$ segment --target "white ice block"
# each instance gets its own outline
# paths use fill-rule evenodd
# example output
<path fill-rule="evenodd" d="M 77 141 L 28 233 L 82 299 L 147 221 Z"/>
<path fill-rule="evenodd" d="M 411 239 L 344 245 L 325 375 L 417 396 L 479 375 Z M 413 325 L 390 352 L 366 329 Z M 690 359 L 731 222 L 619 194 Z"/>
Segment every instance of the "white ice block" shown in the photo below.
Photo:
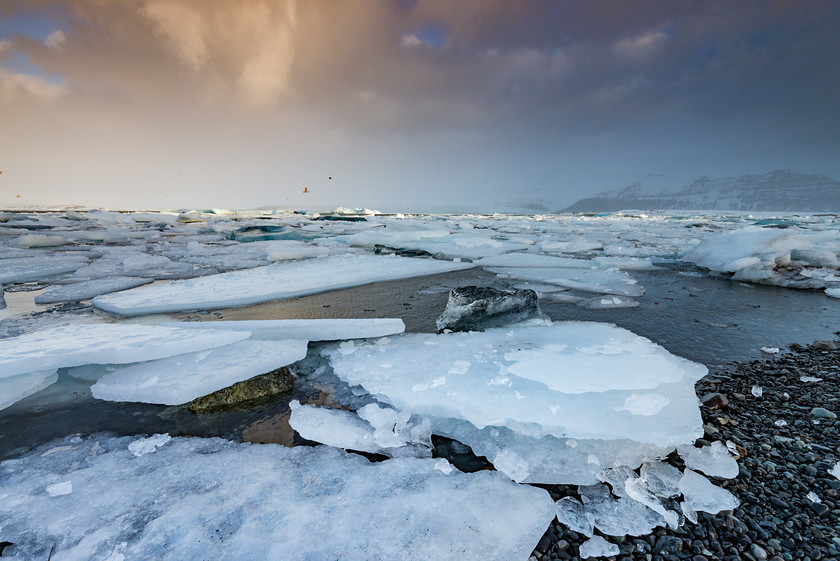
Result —
<path fill-rule="evenodd" d="M 473 264 L 438 260 L 400 257 L 394 255 L 380 256 L 365 254 L 348 254 L 315 259 L 277 264 L 186 280 L 173 281 L 97 297 L 92 301 L 95 307 L 120 315 L 135 315 L 186 310 L 202 310 L 241 306 L 279 299 L 290 298 L 380 281 L 435 274 L 468 268 Z"/>
<path fill-rule="evenodd" d="M 98 559 L 236 559 L 242 561 L 273 559 L 433 559 L 437 561 L 526 561 L 556 513 L 553 501 L 545 490 L 513 483 L 502 474 L 488 471 L 467 474 L 454 470 L 444 473 L 437 459 L 402 458 L 373 463 L 362 457 L 324 446 L 287 448 L 280 446 L 237 443 L 219 439 L 175 438 L 138 457 L 128 447 L 146 438 L 97 436 L 87 439 L 69 438 L 0 465 L 0 511 L 4 535 L 14 541 L 16 556 L 29 559 L 59 558 L 68 561 Z M 69 494 L 49 496 L 44 487 L 69 482 L 73 489 Z"/>
<path fill-rule="evenodd" d="M 524 280 L 532 282 L 552 284 L 582 291 L 636 297 L 644 295 L 644 288 L 637 284 L 635 280 L 626 273 L 616 269 L 604 269 L 600 268 L 586 269 L 581 268 L 511 267 L 495 267 L 487 269 L 503 277 Z"/>
<path fill-rule="evenodd" d="M 381 337 L 402 333 L 406 328 L 401 318 L 373 318 L 371 319 L 305 319 L 271 320 L 218 321 L 196 322 L 175 322 L 162 324 L 168 327 L 177 327 L 187 329 L 218 329 L 238 331 L 247 331 L 251 333 L 251 339 L 304 339 L 310 341 L 326 341 Z"/>
<path fill-rule="evenodd" d="M 91 388 L 93 396 L 102 400 L 153 403 L 171 405 L 185 403 L 236 383 L 290 364 L 305 357 L 307 350 L 307 340 L 287 340 L 257 341 L 247 340 L 199 352 L 178 355 L 128 366 L 102 376 Z"/>
<path fill-rule="evenodd" d="M 180 354 L 204 350 L 224 345 L 247 338 L 250 333 L 219 330 L 199 331 L 188 329 L 127 324 L 70 324 L 33 332 L 11 338 L 0 340 L 0 379 L 40 370 L 89 364 L 122 364 L 157 359 Z"/>
<path fill-rule="evenodd" d="M 484 332 L 404 335 L 392 338 L 389 345 L 366 344 L 340 347 L 327 351 L 336 374 L 352 385 L 360 385 L 371 394 L 401 410 L 432 417 L 464 419 L 480 429 L 487 426 L 506 426 L 524 435 L 613 440 L 626 439 L 663 446 L 692 442 L 702 434 L 702 425 L 693 383 L 707 373 L 704 366 L 676 357 L 646 339 L 612 325 L 583 322 L 562 322 L 549 326 L 488 329 Z"/>

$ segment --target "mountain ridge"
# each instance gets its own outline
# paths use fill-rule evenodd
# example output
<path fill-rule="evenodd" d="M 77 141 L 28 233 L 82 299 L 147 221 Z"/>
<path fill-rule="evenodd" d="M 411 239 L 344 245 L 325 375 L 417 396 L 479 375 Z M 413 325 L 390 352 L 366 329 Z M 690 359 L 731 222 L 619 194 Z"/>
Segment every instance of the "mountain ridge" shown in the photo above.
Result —
<path fill-rule="evenodd" d="M 650 175 L 622 189 L 604 192 L 577 201 L 559 212 L 611 212 L 628 209 L 659 210 L 694 210 L 812 212 L 840 212 L 840 182 L 824 175 L 801 173 L 789 170 L 777 170 L 758 175 L 745 175 L 715 179 L 708 176 L 701 177 L 682 187 L 664 187 L 668 181 L 662 175 Z"/>

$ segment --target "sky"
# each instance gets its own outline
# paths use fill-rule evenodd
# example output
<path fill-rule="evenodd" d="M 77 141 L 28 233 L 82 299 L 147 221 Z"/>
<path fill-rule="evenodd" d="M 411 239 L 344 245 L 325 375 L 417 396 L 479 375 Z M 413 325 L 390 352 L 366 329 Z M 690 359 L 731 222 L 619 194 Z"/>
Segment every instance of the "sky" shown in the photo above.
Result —
<path fill-rule="evenodd" d="M 491 211 L 536 202 L 553 211 L 594 193 L 622 188 L 652 173 L 684 183 L 702 176 L 722 177 L 784 169 L 840 177 L 840 3 L 833 0 L 760 1 L 582 0 L 0 0 L 0 206 L 68 204 L 119 209 L 284 207 L 306 209 L 365 207 L 385 211 Z"/>

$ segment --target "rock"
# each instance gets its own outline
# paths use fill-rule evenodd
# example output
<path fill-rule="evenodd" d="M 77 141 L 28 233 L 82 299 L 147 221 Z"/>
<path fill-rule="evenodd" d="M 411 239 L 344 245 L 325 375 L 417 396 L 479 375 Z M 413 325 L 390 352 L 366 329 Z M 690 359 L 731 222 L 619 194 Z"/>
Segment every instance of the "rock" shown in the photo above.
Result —
<path fill-rule="evenodd" d="M 767 560 L 768 556 L 767 551 L 757 544 L 753 543 L 750 548 L 750 551 L 755 558 L 761 561 Z"/>
<path fill-rule="evenodd" d="M 826 409 L 821 407 L 817 407 L 812 409 L 810 413 L 813 417 L 828 419 L 836 419 L 838 415 Z"/>
<path fill-rule="evenodd" d="M 252 402 L 258 402 L 270 397 L 289 392 L 293 389 L 293 378 L 286 366 L 232 385 L 207 395 L 197 398 L 188 404 L 187 408 L 194 413 L 204 413 L 215 412 L 248 404 Z"/>
<path fill-rule="evenodd" d="M 6 307 L 6 303 L 4 297 L 4 292 L 1 284 L 0 287 L 0 309 L 4 309 Z"/>
<path fill-rule="evenodd" d="M 716 409 L 729 407 L 729 400 L 725 395 L 715 392 L 717 393 L 709 393 L 700 398 L 700 404 L 713 410 Z"/>
<path fill-rule="evenodd" d="M 500 290 L 488 287 L 468 286 L 452 289 L 446 307 L 435 323 L 440 331 L 448 329 L 454 331 L 481 331 L 490 327 L 498 327 L 529 319 L 547 319 L 540 309 L 536 292 L 530 289 L 520 290 L 513 292 Z"/>
<path fill-rule="evenodd" d="M 432 257 L 431 253 L 427 251 L 418 249 L 410 249 L 386 246 L 381 244 L 375 244 L 374 251 L 377 254 L 393 254 L 404 257 Z"/>
<path fill-rule="evenodd" d="M 809 505 L 812 510 L 819 516 L 823 516 L 827 514 L 830 510 L 828 506 L 822 503 L 815 502 L 811 502 Z"/>
<path fill-rule="evenodd" d="M 824 340 L 816 341 L 812 344 L 812 348 L 819 350 L 840 350 L 840 342 Z"/>

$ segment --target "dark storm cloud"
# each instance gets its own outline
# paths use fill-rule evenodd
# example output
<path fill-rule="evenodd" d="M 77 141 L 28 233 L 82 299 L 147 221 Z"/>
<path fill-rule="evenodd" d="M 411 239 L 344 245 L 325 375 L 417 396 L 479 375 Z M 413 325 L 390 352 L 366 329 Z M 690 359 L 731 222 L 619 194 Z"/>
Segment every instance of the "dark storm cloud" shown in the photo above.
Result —
<path fill-rule="evenodd" d="M 271 181 L 302 182 L 324 161 L 354 169 L 357 190 L 377 191 L 402 180 L 403 175 L 383 171 L 384 162 L 425 162 L 412 181 L 445 183 L 450 176 L 515 190 L 517 178 L 529 184 L 587 184 L 592 191 L 629 183 L 642 173 L 680 165 L 690 172 L 717 174 L 802 165 L 824 172 L 838 169 L 830 160 L 840 147 L 840 34 L 840 6 L 832 1 L 674 1 L 428 0 L 250 0 L 8 0 L 0 6 L 0 104 L 0 126 L 13 133 L 0 141 L 6 151 L 23 161 L 36 160 L 16 138 L 39 139 L 39 130 L 51 145 L 108 154 L 120 147 L 121 161 L 135 155 L 158 162 L 190 145 L 183 158 L 205 153 L 210 170 L 230 152 L 263 169 L 262 175 L 249 168 L 249 181 L 263 187 Z M 235 178 L 220 167 L 201 179 L 221 191 Z M 366 174 L 368 159 L 379 169 Z M 613 161 L 607 176 L 603 160 Z"/>

